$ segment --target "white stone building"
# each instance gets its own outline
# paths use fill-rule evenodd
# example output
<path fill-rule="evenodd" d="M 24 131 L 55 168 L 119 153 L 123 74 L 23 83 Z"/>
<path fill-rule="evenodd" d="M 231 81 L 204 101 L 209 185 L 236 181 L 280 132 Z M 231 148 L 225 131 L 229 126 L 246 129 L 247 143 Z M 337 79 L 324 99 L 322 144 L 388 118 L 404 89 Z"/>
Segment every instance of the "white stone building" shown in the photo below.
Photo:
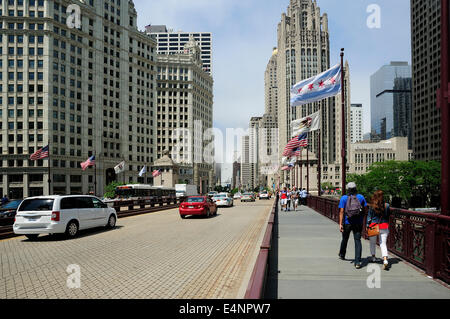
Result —
<path fill-rule="evenodd" d="M 157 54 L 157 127 L 156 131 L 157 157 L 161 158 L 166 150 L 172 154 L 172 159 L 179 165 L 188 171 L 192 171 L 193 175 L 189 179 L 202 190 L 211 189 L 214 185 L 214 140 L 205 136 L 205 132 L 213 127 L 213 80 L 210 74 L 203 71 L 200 49 L 192 37 L 181 53 L 171 55 Z M 212 158 L 204 158 L 205 150 L 211 154 Z M 186 138 L 175 134 L 188 134 Z"/>
<path fill-rule="evenodd" d="M 136 24 L 137 16 L 133 1 L 107 1 L 25 0 L 11 2 L 1 0 L 0 54 L 0 164 L 1 168 L 0 191 L 16 198 L 46 194 L 80 194 L 94 191 L 96 181 L 96 194 L 102 195 L 106 184 L 115 180 L 130 182 L 138 182 L 138 173 L 142 166 L 151 164 L 155 159 L 155 75 L 156 42 L 150 37 L 138 31 Z M 71 4 L 77 4 L 81 10 L 81 28 L 73 28 L 67 24 L 67 7 Z M 51 177 L 48 173 L 48 160 L 29 161 L 30 154 L 50 144 Z M 96 177 L 93 168 L 83 172 L 79 163 L 96 154 Z M 126 172 L 116 177 L 113 168 L 123 160 L 127 161 Z M 152 178 L 146 177 L 139 181 L 152 183 Z"/>

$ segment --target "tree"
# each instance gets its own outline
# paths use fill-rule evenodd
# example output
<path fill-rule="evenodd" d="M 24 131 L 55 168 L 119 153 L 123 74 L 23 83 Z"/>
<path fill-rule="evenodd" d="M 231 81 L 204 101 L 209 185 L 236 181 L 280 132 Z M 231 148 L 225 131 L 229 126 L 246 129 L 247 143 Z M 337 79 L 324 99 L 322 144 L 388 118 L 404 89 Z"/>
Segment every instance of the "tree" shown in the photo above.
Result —
<path fill-rule="evenodd" d="M 387 199 L 397 202 L 403 202 L 403 206 L 406 208 L 412 207 L 417 208 L 420 206 L 425 207 L 429 207 L 437 200 L 432 196 L 440 193 L 440 162 L 430 162 L 414 161 L 406 162 L 388 161 L 374 164 L 365 175 L 349 175 L 347 182 L 355 182 L 358 187 L 358 192 L 365 196 L 369 200 L 373 193 L 377 190 L 383 190 Z"/>
<path fill-rule="evenodd" d="M 118 186 L 121 186 L 126 185 L 125 183 L 113 182 L 106 186 L 105 191 L 104 198 L 114 198 L 115 196 L 115 191 Z"/>

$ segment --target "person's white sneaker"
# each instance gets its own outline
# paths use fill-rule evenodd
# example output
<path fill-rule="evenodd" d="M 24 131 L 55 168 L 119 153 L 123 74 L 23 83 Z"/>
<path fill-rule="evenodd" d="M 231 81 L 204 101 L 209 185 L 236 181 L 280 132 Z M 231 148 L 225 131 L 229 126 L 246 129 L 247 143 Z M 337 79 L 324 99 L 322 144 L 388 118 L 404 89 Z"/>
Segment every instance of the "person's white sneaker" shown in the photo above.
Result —
<path fill-rule="evenodd" d="M 389 264 L 388 260 L 384 260 L 383 270 L 388 270 L 389 268 Z"/>

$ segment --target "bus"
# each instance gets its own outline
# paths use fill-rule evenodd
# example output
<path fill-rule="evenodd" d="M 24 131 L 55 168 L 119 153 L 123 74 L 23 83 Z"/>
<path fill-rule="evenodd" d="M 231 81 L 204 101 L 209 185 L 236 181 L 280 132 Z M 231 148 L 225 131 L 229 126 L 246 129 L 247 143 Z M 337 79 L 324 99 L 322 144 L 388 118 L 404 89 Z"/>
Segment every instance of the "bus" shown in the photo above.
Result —
<path fill-rule="evenodd" d="M 115 191 L 115 199 L 138 199 L 161 198 L 176 198 L 176 193 L 174 188 L 161 187 L 157 187 L 149 185 L 136 184 L 134 185 L 130 185 L 118 186 Z"/>

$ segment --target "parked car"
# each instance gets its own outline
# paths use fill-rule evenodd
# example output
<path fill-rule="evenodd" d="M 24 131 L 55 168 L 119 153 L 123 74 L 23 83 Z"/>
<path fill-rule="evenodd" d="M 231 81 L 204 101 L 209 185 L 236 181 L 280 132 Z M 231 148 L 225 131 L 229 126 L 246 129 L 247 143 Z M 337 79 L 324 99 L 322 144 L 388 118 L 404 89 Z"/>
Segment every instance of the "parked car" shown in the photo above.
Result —
<path fill-rule="evenodd" d="M 16 212 L 19 206 L 22 202 L 22 200 L 14 200 L 0 207 L 0 218 L 14 218 L 16 214 Z"/>
<path fill-rule="evenodd" d="M 254 202 L 256 201 L 254 193 L 244 193 L 241 199 L 241 202 Z"/>
<path fill-rule="evenodd" d="M 268 193 L 270 192 L 264 191 L 263 191 L 259 193 L 259 200 L 266 199 L 266 200 L 270 200 L 271 198 L 270 194 Z"/>
<path fill-rule="evenodd" d="M 233 207 L 234 205 L 234 200 L 228 194 L 224 193 L 216 195 L 215 195 L 212 200 L 215 202 L 218 207 L 223 206 L 229 207 Z"/>
<path fill-rule="evenodd" d="M 179 210 L 180 216 L 183 220 L 188 216 L 193 215 L 197 215 L 209 217 L 213 215 L 217 215 L 217 207 L 215 203 L 207 196 L 193 196 L 195 197 L 190 197 L 184 202 L 180 205 Z"/>
<path fill-rule="evenodd" d="M 238 193 L 235 194 L 233 198 L 235 200 L 240 200 L 242 198 L 242 194 L 238 192 Z"/>
<path fill-rule="evenodd" d="M 24 235 L 31 240 L 35 240 L 40 234 L 64 234 L 70 238 L 76 237 L 80 230 L 101 227 L 114 228 L 117 220 L 117 214 L 114 208 L 110 208 L 98 198 L 93 196 L 41 196 L 26 199 L 21 203 L 17 211 L 15 222 L 13 226 L 14 233 L 20 235 Z"/>

